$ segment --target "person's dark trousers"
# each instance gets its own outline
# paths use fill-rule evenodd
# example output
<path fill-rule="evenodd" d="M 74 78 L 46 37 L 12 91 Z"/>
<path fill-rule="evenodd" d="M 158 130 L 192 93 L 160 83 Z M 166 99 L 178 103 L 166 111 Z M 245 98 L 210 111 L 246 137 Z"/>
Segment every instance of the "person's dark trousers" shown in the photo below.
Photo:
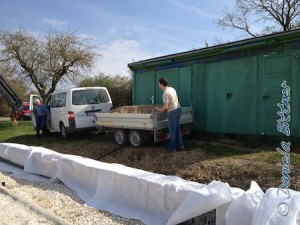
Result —
<path fill-rule="evenodd" d="M 168 151 L 175 151 L 176 149 L 176 147 L 183 147 L 183 140 L 180 127 L 180 120 L 181 112 L 181 108 L 178 108 L 178 109 L 168 112 L 168 121 L 169 133 L 170 137 L 168 149 L 170 150 Z"/>
<path fill-rule="evenodd" d="M 45 129 L 47 116 L 37 116 L 36 119 L 36 137 L 40 137 L 40 130 L 42 129 L 44 135 L 44 131 Z"/>

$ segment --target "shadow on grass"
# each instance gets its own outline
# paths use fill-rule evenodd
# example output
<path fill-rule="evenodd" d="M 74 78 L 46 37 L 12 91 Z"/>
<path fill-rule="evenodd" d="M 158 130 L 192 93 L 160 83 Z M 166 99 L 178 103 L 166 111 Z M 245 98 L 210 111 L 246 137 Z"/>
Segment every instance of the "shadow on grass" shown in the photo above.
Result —
<path fill-rule="evenodd" d="M 264 150 L 269 150 L 274 151 L 278 146 L 279 148 L 282 141 L 291 142 L 292 147 L 291 151 L 295 153 L 300 153 L 300 138 L 298 137 L 277 136 L 265 135 L 251 135 L 223 134 L 207 133 L 195 132 L 188 136 L 187 135 L 187 140 L 206 142 L 211 143 L 215 143 L 226 144 L 237 147 L 249 149 L 253 149 L 255 152 L 257 149 Z"/>
<path fill-rule="evenodd" d="M 84 145 L 94 143 L 99 143 L 99 141 L 107 139 L 106 135 L 94 135 L 90 133 L 78 133 L 70 135 L 70 137 L 64 139 L 59 132 L 55 132 L 44 135 L 40 135 L 42 136 L 40 138 L 36 138 L 35 134 L 33 134 L 21 135 L 6 139 L 5 142 L 18 143 L 28 145 L 37 145 L 38 143 L 38 146 L 45 145 L 62 145 L 60 146 L 67 145 Z"/>
<path fill-rule="evenodd" d="M 206 135 L 200 134 L 201 136 L 200 137 L 195 134 L 193 135 L 188 136 L 185 140 L 185 148 L 187 151 L 196 149 L 200 151 L 202 151 L 210 158 L 229 157 L 242 155 L 255 153 L 259 150 L 258 149 L 244 148 L 246 147 L 235 145 L 237 144 L 232 141 L 225 142 L 221 141 L 225 139 L 223 135 L 213 134 L 204 134 Z"/>

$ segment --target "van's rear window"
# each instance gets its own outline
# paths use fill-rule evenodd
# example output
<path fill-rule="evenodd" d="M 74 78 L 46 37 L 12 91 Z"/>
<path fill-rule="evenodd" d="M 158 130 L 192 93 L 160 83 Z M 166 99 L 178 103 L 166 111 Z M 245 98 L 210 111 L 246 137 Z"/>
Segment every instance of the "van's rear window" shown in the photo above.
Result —
<path fill-rule="evenodd" d="M 96 104 L 105 103 L 109 102 L 109 98 L 105 89 L 90 89 L 86 90 L 81 90 L 73 91 L 72 100 L 72 104 L 75 105 L 79 105 Z"/>

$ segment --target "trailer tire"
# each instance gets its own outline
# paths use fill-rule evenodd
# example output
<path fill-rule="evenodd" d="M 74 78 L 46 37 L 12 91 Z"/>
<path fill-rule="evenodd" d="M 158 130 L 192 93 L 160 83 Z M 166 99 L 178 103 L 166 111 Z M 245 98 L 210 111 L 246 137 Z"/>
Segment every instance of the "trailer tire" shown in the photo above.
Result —
<path fill-rule="evenodd" d="M 128 131 L 124 129 L 117 129 L 114 133 L 114 139 L 116 144 L 120 146 L 127 146 L 128 144 Z"/>
<path fill-rule="evenodd" d="M 130 130 L 129 133 L 129 141 L 131 146 L 137 148 L 142 147 L 144 144 L 145 143 L 144 140 L 143 132 L 139 130 Z"/>

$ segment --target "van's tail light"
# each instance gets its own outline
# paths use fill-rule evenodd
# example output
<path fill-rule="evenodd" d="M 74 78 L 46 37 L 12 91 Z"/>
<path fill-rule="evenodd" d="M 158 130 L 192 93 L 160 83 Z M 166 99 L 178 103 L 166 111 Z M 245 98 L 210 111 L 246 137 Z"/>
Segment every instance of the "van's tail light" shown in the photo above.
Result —
<path fill-rule="evenodd" d="M 188 129 L 185 127 L 184 126 L 181 130 L 181 132 L 183 135 L 188 133 Z"/>
<path fill-rule="evenodd" d="M 74 112 L 72 111 L 68 111 L 67 116 L 68 120 L 74 120 L 75 119 Z"/>
<path fill-rule="evenodd" d="M 165 133 L 161 133 L 159 136 L 159 140 L 162 140 L 160 141 L 167 139 L 167 134 Z"/>

